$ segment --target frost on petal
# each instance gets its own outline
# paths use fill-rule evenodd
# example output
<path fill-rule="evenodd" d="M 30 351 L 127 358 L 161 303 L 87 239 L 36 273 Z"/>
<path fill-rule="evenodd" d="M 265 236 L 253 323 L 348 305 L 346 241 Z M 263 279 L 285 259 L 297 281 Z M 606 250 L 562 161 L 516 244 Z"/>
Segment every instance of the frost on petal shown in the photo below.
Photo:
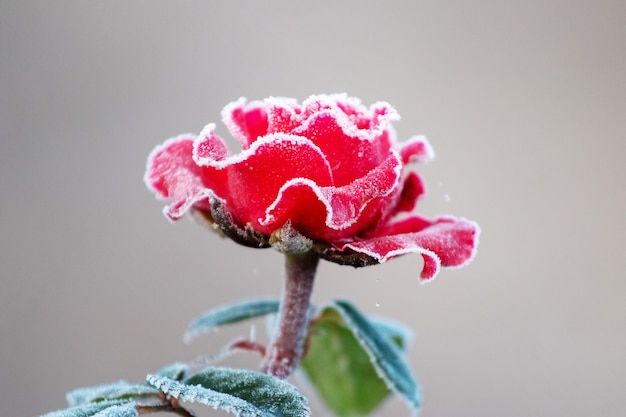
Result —
<path fill-rule="evenodd" d="M 205 126 L 198 137 L 195 140 L 192 155 L 195 162 L 201 166 L 205 164 L 205 161 L 221 161 L 229 155 L 228 150 L 224 142 L 215 132 L 215 124 L 212 123 Z"/>
<path fill-rule="evenodd" d="M 246 100 L 242 97 L 238 101 L 232 102 L 222 109 L 222 119 L 232 136 L 238 140 L 241 144 L 243 149 L 248 149 L 253 142 L 259 137 L 268 133 L 268 120 L 266 111 L 263 102 L 257 101 L 252 102 L 246 105 Z"/>
<path fill-rule="evenodd" d="M 145 181 L 158 197 L 171 201 L 164 211 L 171 220 L 176 219 L 192 208 L 222 233 L 239 243 L 255 247 L 286 244 L 291 252 L 296 242 L 304 250 L 313 245 L 327 259 L 355 266 L 371 265 L 405 253 L 420 253 L 426 262 L 421 275 L 423 280 L 432 279 L 441 267 L 463 265 L 474 255 L 479 229 L 475 223 L 443 217 L 432 222 L 415 215 L 394 223 L 389 221 L 404 212 L 411 212 L 426 189 L 418 174 L 403 171 L 406 164 L 430 161 L 435 155 L 425 136 L 417 136 L 398 144 L 392 123 L 400 117 L 388 103 L 379 102 L 367 108 L 356 98 L 340 94 L 311 96 L 300 105 L 296 100 L 278 97 L 248 103 L 242 98 L 226 106 L 222 112 L 222 118 L 229 131 L 242 145 L 242 152 L 230 154 L 224 142 L 215 132 L 215 124 L 208 124 L 197 137 L 185 135 L 170 140 L 155 149 L 150 156 Z"/>
<path fill-rule="evenodd" d="M 389 126 L 391 122 L 399 120 L 400 116 L 392 106 L 385 102 L 377 102 L 369 108 L 365 107 L 358 98 L 349 96 L 343 92 L 343 94 L 323 95 L 317 95 L 311 96 L 302 103 L 302 108 L 303 120 L 316 113 L 328 110 L 334 113 L 346 115 L 347 120 L 351 123 L 343 125 L 346 134 L 350 136 L 359 136 L 363 139 L 367 139 L 371 140 L 382 133 Z"/>
<path fill-rule="evenodd" d="M 383 132 L 392 121 L 396 121 L 400 119 L 399 115 L 391 105 L 385 102 L 377 102 L 368 109 L 363 106 L 359 100 L 350 98 L 337 99 L 337 105 L 350 119 L 357 127 L 358 129 L 363 130 L 367 129 L 373 132 L 375 136 Z"/>
<path fill-rule="evenodd" d="M 343 229 L 355 223 L 367 205 L 373 200 L 379 197 L 389 196 L 398 186 L 400 178 L 401 164 L 397 154 L 393 153 L 381 164 L 362 177 L 342 187 L 329 187 L 322 190 L 323 194 L 328 201 L 331 209 L 327 223 L 329 227 L 337 229 Z"/>
<path fill-rule="evenodd" d="M 425 193 L 425 186 L 421 178 L 416 173 L 412 172 L 407 175 L 404 181 L 400 198 L 393 211 L 391 214 L 392 216 L 400 212 L 409 212 L 413 210 L 417 202 Z"/>
<path fill-rule="evenodd" d="M 206 187 L 202 179 L 204 173 L 202 168 L 197 166 L 191 157 L 192 153 L 192 146 L 195 139 L 192 135 L 183 135 L 170 139 L 153 150 L 148 159 L 147 169 L 144 179 L 148 187 L 154 191 L 160 198 L 168 200 L 172 203 L 164 208 L 164 212 L 171 221 L 179 218 L 195 203 L 207 199 Z"/>
<path fill-rule="evenodd" d="M 328 203 L 322 195 L 319 185 L 310 179 L 302 178 L 295 178 L 286 182 L 280 189 L 275 200 L 268 206 L 264 214 L 259 220 L 260 225 L 264 230 L 271 231 L 277 230 L 289 221 L 292 227 L 300 233 L 310 238 L 323 240 L 330 238 L 332 230 L 326 228 L 326 220 L 330 210 Z"/>
<path fill-rule="evenodd" d="M 284 134 L 272 134 L 264 137 L 255 142 L 248 150 L 225 160 L 221 162 L 225 165 L 228 176 L 228 183 L 232 197 L 227 203 L 233 217 L 240 221 L 250 222 L 255 227 L 260 227 L 258 219 L 266 217 L 266 211 L 275 199 L 281 188 L 290 180 L 297 178 L 305 178 L 320 186 L 327 186 L 332 184 L 332 174 L 325 157 L 317 146 L 307 139 Z M 298 210 L 307 211 L 307 202 L 306 198 L 298 203 Z M 274 229 L 261 227 L 260 231 L 269 235 Z M 283 223 L 277 226 L 282 227 Z"/>
<path fill-rule="evenodd" d="M 295 134 L 308 138 L 320 148 L 327 158 L 332 170 L 336 186 L 342 186 L 348 184 L 355 179 L 362 177 L 385 160 L 390 154 L 390 146 L 387 139 L 388 135 L 382 132 L 377 136 L 372 136 L 370 141 L 363 137 L 344 113 L 327 110 L 313 114 L 300 128 L 294 130 Z"/>
<path fill-rule="evenodd" d="M 369 255 L 383 262 L 400 255 L 411 253 L 420 253 L 424 260 L 424 266 L 420 275 L 421 281 L 428 281 L 434 278 L 441 267 L 459 267 L 467 264 L 475 254 L 480 230 L 477 224 L 469 220 L 444 217 L 434 221 L 429 225 L 425 226 L 426 219 L 417 218 L 398 223 L 396 231 L 406 230 L 411 224 L 417 227 L 422 227 L 420 231 L 408 232 L 392 235 L 379 235 L 364 240 L 351 242 L 338 248 L 342 250 L 348 248 Z M 380 231 L 390 232 L 390 229 Z"/>
<path fill-rule="evenodd" d="M 276 198 L 268 208 L 260 224 L 267 225 L 272 224 L 279 227 L 289 219 L 295 229 L 311 238 L 324 239 L 333 239 L 339 236 L 351 235 L 373 225 L 384 211 L 392 194 L 398 187 L 401 168 L 399 157 L 394 151 L 384 163 L 372 170 L 365 176 L 343 187 L 320 187 L 318 183 L 302 178 L 297 178 L 287 182 L 280 190 Z"/>
<path fill-rule="evenodd" d="M 418 215 L 412 215 L 412 216 L 396 221 L 390 222 L 378 228 L 371 233 L 366 237 L 374 237 L 394 235 L 411 233 L 415 233 L 421 231 L 426 228 L 431 226 L 437 222 L 437 220 L 430 220 Z"/>
<path fill-rule="evenodd" d="M 419 135 L 411 138 L 401 145 L 400 153 L 402 157 L 402 160 L 405 165 L 412 162 L 425 163 L 430 162 L 435 156 L 434 150 L 424 135 Z"/>
<path fill-rule="evenodd" d="M 265 100 L 266 109 L 268 121 L 268 133 L 278 133 L 276 132 L 291 133 L 300 123 L 300 108 L 296 100 L 285 98 L 271 97 Z"/>

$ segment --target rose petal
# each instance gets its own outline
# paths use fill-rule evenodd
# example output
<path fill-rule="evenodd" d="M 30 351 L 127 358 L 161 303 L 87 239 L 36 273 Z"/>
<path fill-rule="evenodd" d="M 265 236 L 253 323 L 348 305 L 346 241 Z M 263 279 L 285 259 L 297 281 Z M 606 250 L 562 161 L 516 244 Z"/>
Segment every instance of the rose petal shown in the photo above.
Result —
<path fill-rule="evenodd" d="M 480 229 L 476 223 L 465 219 L 457 219 L 450 217 L 439 218 L 428 225 L 424 226 L 425 219 L 417 218 L 397 223 L 395 229 L 397 231 L 404 230 L 412 224 L 421 229 L 417 231 L 392 235 L 380 235 L 363 240 L 336 246 L 339 250 L 351 249 L 357 252 L 364 253 L 375 258 L 381 263 L 400 255 L 411 253 L 420 253 L 424 260 L 424 266 L 419 278 L 424 282 L 434 278 L 441 267 L 459 267 L 465 265 L 473 259 L 477 246 Z M 393 231 L 393 227 L 376 231 L 385 232 Z"/>
<path fill-rule="evenodd" d="M 148 187 L 156 193 L 159 198 L 171 200 L 171 204 L 164 208 L 164 214 L 172 221 L 181 217 L 193 204 L 205 199 L 208 195 L 206 186 L 203 181 L 204 170 L 195 164 L 191 156 L 194 139 L 194 135 L 186 134 L 168 140 L 154 149 L 148 158 L 147 169 L 144 179 Z"/>
<path fill-rule="evenodd" d="M 401 172 L 402 166 L 398 154 L 392 150 L 392 154 L 381 164 L 362 177 L 343 187 L 329 187 L 322 190 L 332 209 L 327 225 L 332 228 L 343 229 L 355 222 L 357 218 L 361 215 L 366 206 L 375 198 L 380 197 L 390 196 L 394 190 L 398 189 L 398 185 L 401 177 Z"/>
<path fill-rule="evenodd" d="M 255 141 L 249 148 L 238 154 L 219 159 L 213 158 L 211 153 L 203 153 L 203 149 L 214 149 L 213 143 L 219 139 L 216 135 L 206 134 L 199 137 L 194 144 L 194 160 L 200 165 L 224 171 L 228 177 L 224 182 L 230 191 L 230 197 L 227 201 L 227 208 L 236 219 L 244 224 L 251 223 L 253 227 L 259 227 L 258 219 L 266 216 L 266 210 L 279 193 L 282 186 L 288 181 L 294 178 L 306 178 L 321 186 L 330 186 L 333 182 L 332 174 L 328 163 L 320 149 L 307 139 L 291 135 L 279 133 L 264 136 Z M 263 227 L 259 230 L 269 234 L 274 230 Z M 306 206 L 300 206 L 300 210 L 306 210 Z"/>
<path fill-rule="evenodd" d="M 425 185 L 421 178 L 414 172 L 410 172 L 407 176 L 404 181 L 400 198 L 394 209 L 391 213 L 392 217 L 401 212 L 409 212 L 413 210 L 417 202 L 425 193 Z"/>
<path fill-rule="evenodd" d="M 308 138 L 314 142 L 322 151 L 326 157 L 332 169 L 336 187 L 348 184 L 352 181 L 365 175 L 388 157 L 390 152 L 390 145 L 388 141 L 388 135 L 381 132 L 378 136 L 374 136 L 369 140 L 363 137 L 367 135 L 362 134 L 343 112 L 335 110 L 325 110 L 314 114 L 300 127 L 294 130 L 295 134 Z"/>
<path fill-rule="evenodd" d="M 311 96 L 302 103 L 302 120 L 303 122 L 312 115 L 321 111 L 330 110 L 334 112 L 343 113 L 348 119 L 350 123 L 344 126 L 346 135 L 351 136 L 358 136 L 362 139 L 368 140 L 372 140 L 386 130 L 392 121 L 400 120 L 400 116 L 392 106 L 385 102 L 377 102 L 369 108 L 365 107 L 358 98 L 350 97 L 344 94 L 324 95 L 317 95 Z"/>
<path fill-rule="evenodd" d="M 436 223 L 436 220 L 430 220 L 418 215 L 412 215 L 401 220 L 390 222 L 374 230 L 367 236 L 368 238 L 375 237 L 394 235 L 412 233 L 418 232 Z"/>
<path fill-rule="evenodd" d="M 215 132 L 215 124 L 211 123 L 206 125 L 195 140 L 197 142 L 193 147 L 192 157 L 198 166 L 210 166 L 212 161 L 220 161 L 229 156 L 229 153 L 225 143 Z"/>
<path fill-rule="evenodd" d="M 301 110 L 296 100 L 292 99 L 275 97 L 270 97 L 264 101 L 266 106 L 266 110 L 268 115 L 268 133 L 278 133 L 276 132 L 291 133 L 301 122 Z"/>
<path fill-rule="evenodd" d="M 246 104 L 246 99 L 242 97 L 238 101 L 232 102 L 222 109 L 222 120 L 233 137 L 237 139 L 241 144 L 243 149 L 248 149 L 253 142 L 259 137 L 268 133 L 268 119 L 263 102 L 256 101 Z"/>
<path fill-rule="evenodd" d="M 402 143 L 400 151 L 403 163 L 406 165 L 412 162 L 425 163 L 430 162 L 435 156 L 434 150 L 424 135 L 419 135 L 413 137 Z"/>
<path fill-rule="evenodd" d="M 276 198 L 267 208 L 263 217 L 258 219 L 259 227 L 267 233 L 281 228 L 288 220 L 295 230 L 312 239 L 326 239 L 329 235 L 326 225 L 326 220 L 329 209 L 318 184 L 308 178 L 293 178 L 286 182 L 279 190 Z"/>
<path fill-rule="evenodd" d="M 337 236 L 355 233 L 371 226 L 385 212 L 381 209 L 389 205 L 385 200 L 397 189 L 401 173 L 401 164 L 397 153 L 394 150 L 387 160 L 363 177 L 343 187 L 321 187 L 318 183 L 304 178 L 296 178 L 286 182 L 280 189 L 276 198 L 267 208 L 264 218 L 260 219 L 260 225 L 267 227 L 276 227 L 289 220 L 296 229 L 310 237 L 318 239 L 332 239 Z"/>

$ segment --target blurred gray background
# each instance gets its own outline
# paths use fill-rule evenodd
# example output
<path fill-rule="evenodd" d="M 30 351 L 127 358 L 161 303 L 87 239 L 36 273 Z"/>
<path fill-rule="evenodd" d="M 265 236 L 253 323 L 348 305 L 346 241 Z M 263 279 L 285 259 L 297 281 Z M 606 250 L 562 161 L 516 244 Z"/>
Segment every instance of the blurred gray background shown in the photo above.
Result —
<path fill-rule="evenodd" d="M 477 258 L 468 268 L 443 272 L 433 284 L 418 284 L 420 260 L 413 255 L 362 270 L 322 263 L 313 297 L 317 304 L 338 297 L 349 298 L 367 312 L 406 322 L 416 333 L 409 360 L 424 389 L 425 403 L 422 416 L 622 416 L 626 414 L 625 194 L 626 116 L 626 4 L 622 1 L 349 1 L 343 2 L 227 1 L 4 1 L 0 7 L 0 416 L 31 416 L 64 407 L 66 390 L 120 380 L 139 381 L 162 365 L 215 352 L 232 337 L 249 334 L 247 326 L 237 326 L 185 346 L 181 336 L 189 321 L 212 306 L 246 297 L 279 294 L 282 280 L 282 256 L 270 250 L 251 250 L 221 239 L 189 221 L 170 225 L 142 181 L 147 153 L 166 138 L 185 132 L 199 132 L 206 122 L 219 122 L 220 108 L 241 96 L 257 100 L 274 94 L 302 99 L 317 93 L 349 92 L 369 104 L 381 99 L 392 103 L 404 118 L 396 125 L 400 138 L 426 133 L 438 154 L 436 161 L 420 169 L 429 186 L 429 198 L 418 207 L 423 214 L 451 213 L 477 220 L 484 229 Z M 377 415 L 409 415 L 400 401 L 391 400 Z M 230 358 L 230 366 L 256 366 L 258 359 L 249 353 Z M 327 414 L 314 400 L 315 416 Z"/>

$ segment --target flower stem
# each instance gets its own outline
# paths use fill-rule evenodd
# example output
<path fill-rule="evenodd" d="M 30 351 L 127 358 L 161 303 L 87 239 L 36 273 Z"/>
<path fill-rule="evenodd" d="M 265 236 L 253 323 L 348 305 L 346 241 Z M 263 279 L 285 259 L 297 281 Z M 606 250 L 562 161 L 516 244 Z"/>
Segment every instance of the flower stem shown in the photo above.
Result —
<path fill-rule="evenodd" d="M 310 300 L 317 266 L 319 261 L 319 256 L 312 252 L 300 254 L 286 254 L 286 276 L 279 313 L 279 321 L 272 340 L 267 348 L 262 369 L 266 373 L 284 379 L 290 376 L 300 361 L 308 329 L 309 321 Z"/>

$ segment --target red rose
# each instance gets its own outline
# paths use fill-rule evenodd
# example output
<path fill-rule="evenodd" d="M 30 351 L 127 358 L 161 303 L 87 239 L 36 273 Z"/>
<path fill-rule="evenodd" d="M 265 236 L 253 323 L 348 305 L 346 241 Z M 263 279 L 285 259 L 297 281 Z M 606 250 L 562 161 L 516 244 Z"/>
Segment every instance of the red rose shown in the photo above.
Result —
<path fill-rule="evenodd" d="M 241 152 L 231 155 L 224 142 L 215 132 L 215 124 L 208 124 L 198 136 L 187 134 L 170 139 L 150 153 L 145 179 L 147 184 L 159 197 L 170 201 L 163 211 L 169 219 L 176 220 L 189 211 L 201 215 L 234 240 L 247 245 L 261 247 L 272 246 L 284 252 L 315 251 L 323 258 L 338 263 L 362 266 L 382 262 L 401 254 L 418 253 L 425 259 L 420 278 L 425 281 L 434 278 L 441 267 L 457 267 L 466 264 L 475 254 L 479 231 L 478 225 L 471 221 L 449 217 L 428 220 L 415 214 L 396 221 L 398 213 L 413 211 L 416 201 L 424 194 L 424 186 L 418 175 L 405 169 L 410 162 L 427 162 L 435 156 L 424 136 L 416 136 L 403 143 L 397 143 L 391 122 L 399 119 L 397 112 L 387 103 L 379 102 L 367 109 L 357 99 L 341 95 L 311 96 L 300 105 L 293 99 L 273 98 L 248 103 L 241 99 L 226 106 L 222 113 L 223 123 L 242 146 Z"/>

